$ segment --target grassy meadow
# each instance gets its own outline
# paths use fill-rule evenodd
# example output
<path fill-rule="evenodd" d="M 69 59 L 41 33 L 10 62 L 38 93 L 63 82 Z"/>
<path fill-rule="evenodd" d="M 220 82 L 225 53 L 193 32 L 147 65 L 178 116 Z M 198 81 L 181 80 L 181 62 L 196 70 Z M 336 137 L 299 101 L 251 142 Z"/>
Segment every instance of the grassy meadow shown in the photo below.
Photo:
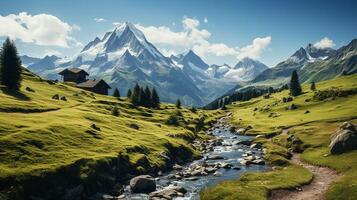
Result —
<path fill-rule="evenodd" d="M 95 94 L 71 86 L 67 84 L 48 82 L 26 71 L 23 74 L 22 88 L 19 93 L 9 92 L 1 86 L 0 93 L 0 197 L 7 198 L 26 193 L 26 184 L 30 185 L 32 179 L 43 178 L 70 171 L 69 175 L 75 175 L 75 184 L 85 182 L 92 178 L 100 166 L 125 166 L 132 168 L 128 173 L 142 173 L 164 169 L 168 163 L 166 155 L 174 159 L 170 162 L 178 162 L 193 158 L 199 154 L 190 146 L 190 141 L 201 136 L 194 130 L 199 118 L 204 119 L 206 126 L 217 118 L 223 115 L 223 111 L 196 111 L 183 108 L 178 110 L 173 104 L 161 104 L 161 109 L 150 109 L 142 107 L 134 107 L 124 98 L 117 98 Z M 170 115 L 179 115 L 179 125 L 170 125 L 166 123 Z M 56 100 L 51 97 L 56 94 L 66 97 L 66 100 Z M 110 111 L 116 106 L 119 111 L 119 116 L 113 116 Z M 54 180 L 54 185 L 59 185 L 61 180 Z M 75 166 L 73 169 L 68 166 Z"/>
<path fill-rule="evenodd" d="M 282 103 L 282 97 L 288 97 L 288 90 L 273 94 L 269 98 L 259 97 L 246 102 L 236 102 L 226 108 L 234 113 L 232 123 L 238 127 L 245 127 L 250 126 L 254 127 L 247 133 L 255 135 L 265 135 L 267 138 L 257 138 L 256 141 L 262 143 L 266 152 L 265 159 L 276 169 L 268 172 L 248 173 L 234 181 L 226 181 L 205 190 L 201 192 L 201 198 L 207 200 L 213 200 L 223 199 L 227 200 L 252 199 L 268 199 L 270 191 L 277 189 L 291 189 L 309 183 L 312 179 L 312 174 L 307 170 L 299 166 L 292 164 L 289 160 L 290 155 L 288 149 L 296 147 L 290 145 L 287 139 L 287 135 L 281 134 L 283 129 L 289 129 L 289 133 L 294 134 L 303 142 L 299 148 L 304 150 L 301 157 L 304 161 L 314 164 L 329 167 L 338 171 L 342 176 L 332 184 L 325 197 L 329 200 L 337 200 L 335 199 L 348 200 L 357 199 L 357 151 L 350 152 L 338 155 L 330 155 L 328 146 L 330 141 L 331 134 L 345 121 L 351 121 L 357 124 L 357 94 L 344 97 L 334 97 L 324 98 L 320 100 L 314 98 L 315 92 L 310 90 L 310 84 L 303 84 L 303 94 L 295 98 L 290 102 Z M 349 75 L 326 81 L 316 83 L 317 90 L 322 91 L 326 91 L 331 89 L 344 91 L 357 90 L 357 75 Z M 298 108 L 293 110 L 287 109 L 291 104 L 295 104 Z"/>

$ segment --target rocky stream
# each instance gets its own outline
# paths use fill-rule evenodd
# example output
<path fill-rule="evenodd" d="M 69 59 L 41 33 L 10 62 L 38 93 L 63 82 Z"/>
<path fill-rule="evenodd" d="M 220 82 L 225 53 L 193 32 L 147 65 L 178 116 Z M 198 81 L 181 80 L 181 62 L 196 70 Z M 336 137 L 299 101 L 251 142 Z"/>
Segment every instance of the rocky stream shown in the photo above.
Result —
<path fill-rule="evenodd" d="M 218 183 L 222 181 L 236 179 L 242 174 L 246 172 L 259 171 L 263 171 L 268 169 L 263 158 L 263 152 L 260 144 L 251 144 L 252 136 L 247 136 L 238 134 L 240 131 L 233 130 L 228 122 L 231 115 L 222 118 L 210 129 L 206 133 L 215 137 L 207 141 L 195 141 L 194 146 L 201 150 L 203 158 L 181 166 L 177 164 L 173 166 L 173 170 L 163 174 L 159 173 L 158 177 L 153 177 L 146 175 L 139 176 L 132 179 L 122 195 L 114 199 L 148 200 L 150 199 L 157 200 L 169 199 L 182 200 L 194 200 L 199 199 L 200 190 Z M 109 197 L 103 199 L 113 199 Z"/>

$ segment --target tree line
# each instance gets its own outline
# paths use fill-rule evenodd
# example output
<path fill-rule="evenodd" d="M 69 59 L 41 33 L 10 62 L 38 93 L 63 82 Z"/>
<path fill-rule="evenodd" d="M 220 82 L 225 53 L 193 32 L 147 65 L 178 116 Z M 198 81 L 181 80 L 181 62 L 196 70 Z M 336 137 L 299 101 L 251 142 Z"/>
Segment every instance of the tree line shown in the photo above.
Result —
<path fill-rule="evenodd" d="M 127 93 L 127 97 L 134 106 L 141 106 L 149 108 L 159 108 L 160 106 L 160 99 L 158 94 L 155 88 L 153 87 L 151 91 L 148 86 L 144 87 L 139 86 L 139 84 L 135 84 L 135 85 L 132 89 L 128 89 Z M 121 97 L 118 89 L 115 89 L 113 95 L 113 96 L 117 97 Z"/>
<path fill-rule="evenodd" d="M 273 87 L 265 88 L 255 88 L 249 89 L 245 91 L 240 91 L 220 98 L 216 100 L 210 104 L 205 107 L 208 109 L 216 109 L 220 108 L 224 109 L 226 105 L 236 101 L 248 101 L 253 98 L 260 97 L 258 96 L 266 95 L 268 96 L 273 93 L 280 92 L 284 90 L 289 89 L 290 91 L 290 95 L 294 96 L 298 96 L 302 93 L 302 89 L 300 84 L 298 75 L 296 70 L 294 70 L 291 75 L 291 78 L 289 84 L 290 85 L 286 84 L 284 85 L 279 88 L 274 89 Z M 312 90 L 316 90 L 316 86 L 314 81 L 313 83 L 312 81 L 310 89 Z"/>

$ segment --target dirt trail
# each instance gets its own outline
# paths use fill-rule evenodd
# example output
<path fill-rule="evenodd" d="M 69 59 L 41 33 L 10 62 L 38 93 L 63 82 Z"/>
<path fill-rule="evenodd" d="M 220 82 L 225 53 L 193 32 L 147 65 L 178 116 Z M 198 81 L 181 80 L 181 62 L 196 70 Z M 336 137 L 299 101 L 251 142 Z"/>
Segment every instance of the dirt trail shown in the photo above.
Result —
<path fill-rule="evenodd" d="M 313 174 L 313 179 L 311 183 L 302 187 L 301 186 L 301 191 L 295 190 L 296 191 L 286 190 L 279 190 L 273 191 L 271 195 L 270 200 L 321 200 L 325 199 L 324 196 L 328 188 L 334 180 L 336 180 L 339 176 L 336 171 L 329 168 L 312 165 L 301 161 L 300 154 L 294 154 L 291 161 L 296 164 L 300 165 L 310 170 Z"/>

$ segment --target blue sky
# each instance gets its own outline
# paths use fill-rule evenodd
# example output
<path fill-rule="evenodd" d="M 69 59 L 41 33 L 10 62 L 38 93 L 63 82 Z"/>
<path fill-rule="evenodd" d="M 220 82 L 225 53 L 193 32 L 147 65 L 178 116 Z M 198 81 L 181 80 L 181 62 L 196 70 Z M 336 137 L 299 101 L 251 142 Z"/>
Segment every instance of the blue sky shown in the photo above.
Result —
<path fill-rule="evenodd" d="M 47 1 L 29 0 L 25 1 L 9 0 L 1 0 L 0 6 L 0 39 L 7 35 L 15 39 L 20 54 L 26 54 L 34 56 L 42 56 L 46 54 L 58 54 L 62 56 L 72 56 L 80 51 L 83 46 L 95 38 L 114 28 L 113 23 L 118 24 L 129 21 L 141 27 L 150 42 L 154 43 L 164 54 L 179 53 L 192 49 L 206 60 L 210 64 L 235 63 L 241 58 L 246 56 L 258 59 L 272 67 L 292 54 L 301 46 L 305 47 L 309 43 L 316 43 L 325 37 L 322 44 L 336 48 L 346 44 L 357 36 L 357 1 L 350 0 L 330 1 L 307 0 L 289 1 L 237 1 L 230 0 L 220 1 L 216 0 L 196 1 L 169 1 L 165 0 L 147 1 L 95 1 L 75 0 Z M 22 29 L 13 24 L 14 19 L 25 27 Z"/>

